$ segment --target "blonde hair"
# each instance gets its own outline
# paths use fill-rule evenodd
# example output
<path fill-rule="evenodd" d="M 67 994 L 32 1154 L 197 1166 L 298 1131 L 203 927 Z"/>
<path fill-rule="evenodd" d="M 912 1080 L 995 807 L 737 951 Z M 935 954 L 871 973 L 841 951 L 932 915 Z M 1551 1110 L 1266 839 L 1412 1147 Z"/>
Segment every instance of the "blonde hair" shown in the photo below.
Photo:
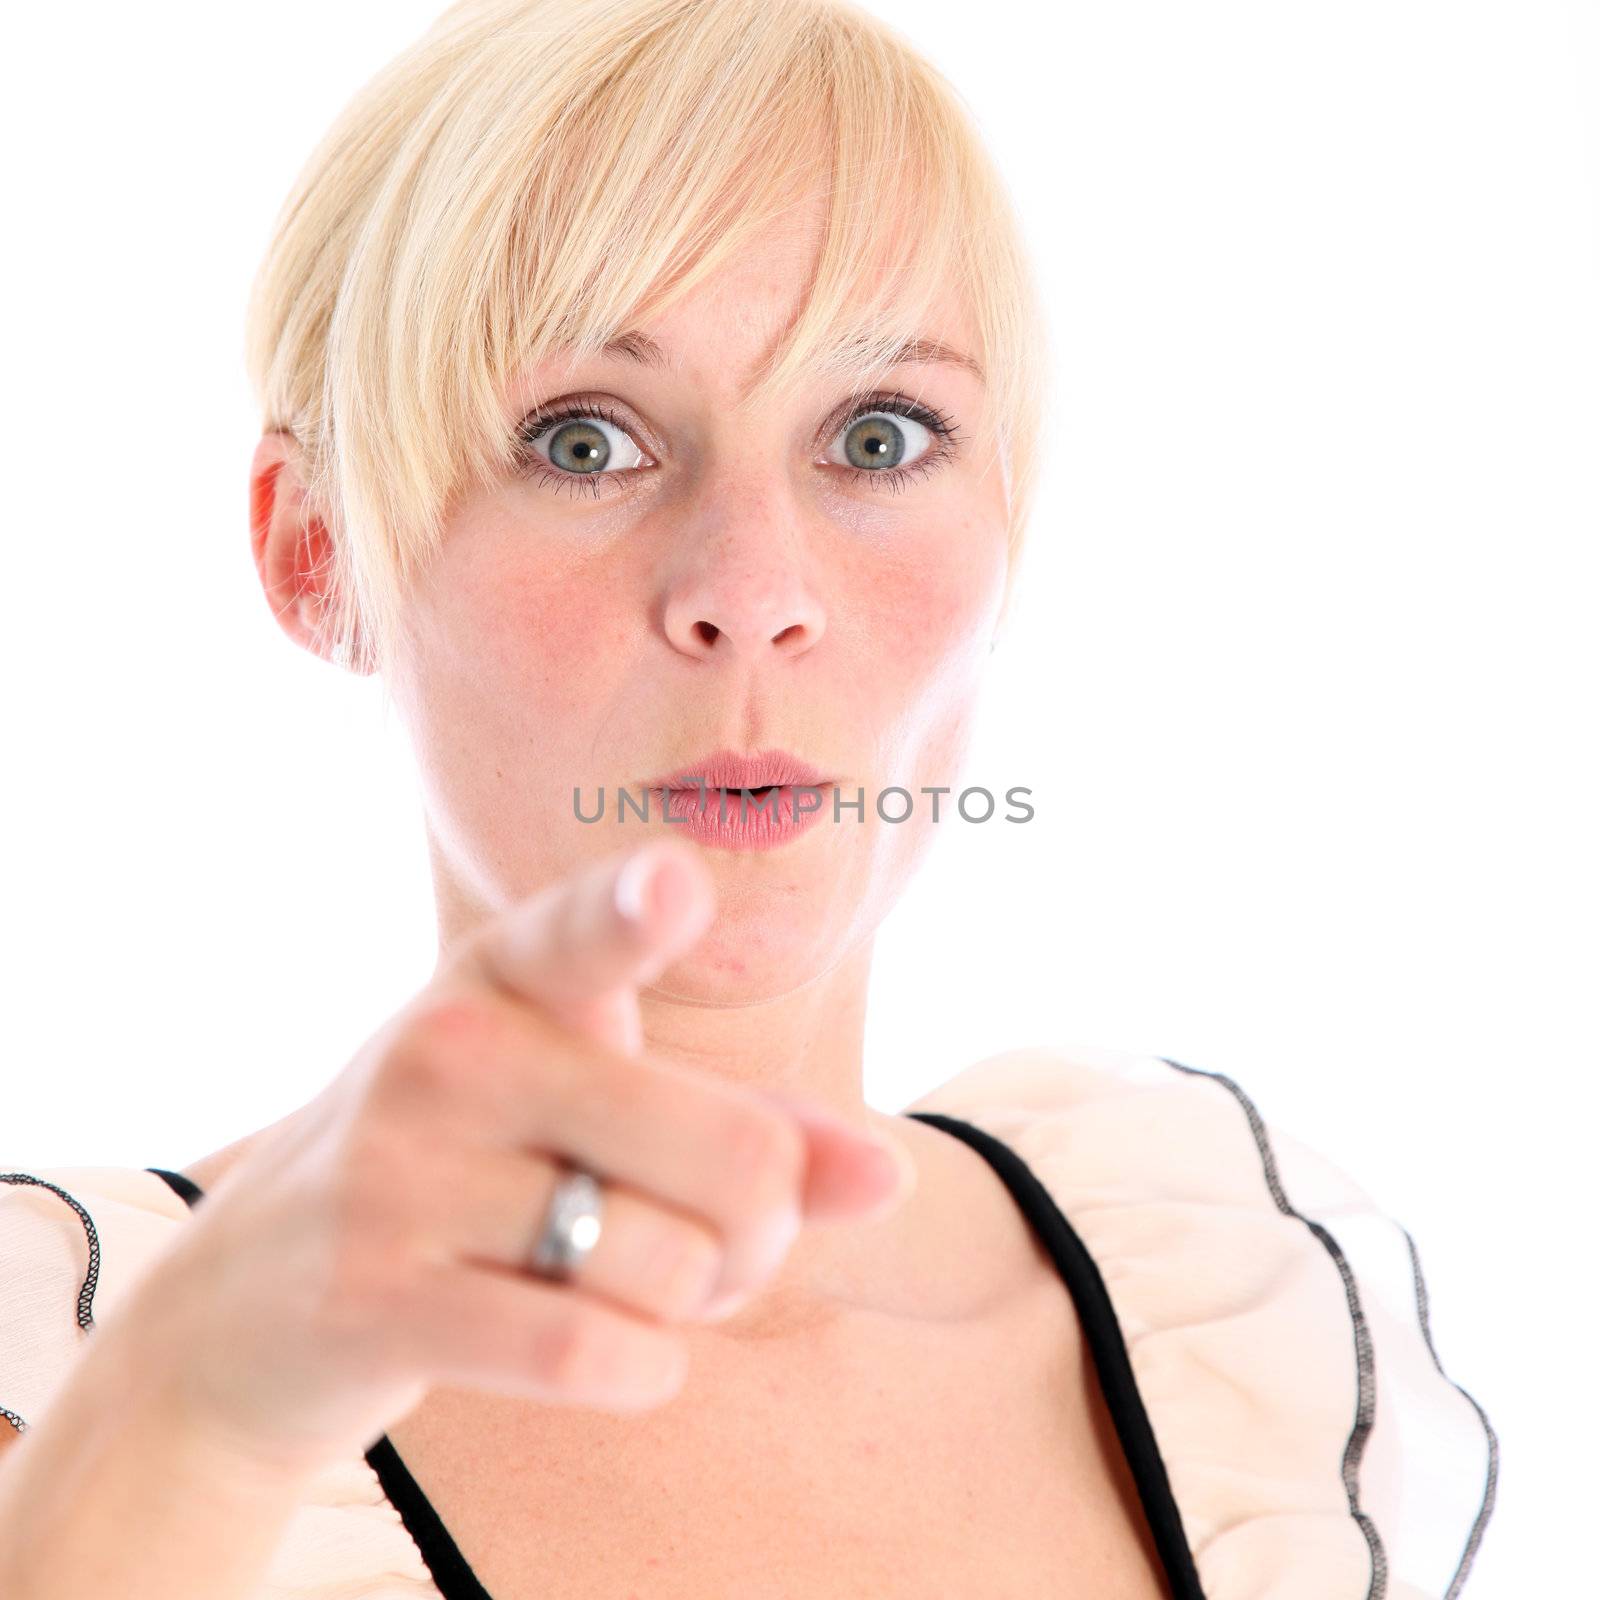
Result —
<path fill-rule="evenodd" d="M 981 434 L 1004 473 L 1008 524 L 1007 610 L 1034 483 L 1047 374 L 1045 317 L 1006 190 L 960 97 L 942 76 L 881 20 L 838 0 L 460 0 L 355 95 L 306 162 L 282 208 L 250 295 L 245 358 L 266 428 L 290 431 L 306 456 L 308 506 L 329 530 L 322 646 L 387 675 L 404 634 L 408 586 L 437 551 L 448 504 L 462 486 L 513 470 L 519 441 L 503 410 L 511 375 L 556 353 L 579 359 L 673 302 L 769 225 L 808 177 L 821 184 L 825 206 L 819 266 L 794 326 L 741 403 L 770 399 L 810 370 L 867 391 L 953 283 L 971 308 L 993 426 Z"/>

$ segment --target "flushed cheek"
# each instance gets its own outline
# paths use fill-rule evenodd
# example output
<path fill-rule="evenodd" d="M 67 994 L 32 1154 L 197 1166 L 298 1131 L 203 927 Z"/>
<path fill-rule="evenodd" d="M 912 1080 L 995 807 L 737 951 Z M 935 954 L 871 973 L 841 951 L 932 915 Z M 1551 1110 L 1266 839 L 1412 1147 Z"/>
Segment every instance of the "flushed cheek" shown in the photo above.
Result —
<path fill-rule="evenodd" d="M 554 719 L 591 719 L 599 688 L 613 672 L 622 673 L 628 634 L 623 617 L 615 612 L 614 595 L 581 592 L 511 574 L 499 581 L 459 591 L 448 622 L 457 674 L 469 680 L 469 687 L 496 690 L 523 722 L 542 720 L 548 733 L 558 734 Z"/>
<path fill-rule="evenodd" d="M 874 620 L 868 631 L 869 672 L 879 686 L 879 738 L 888 757 L 887 767 L 923 783 L 945 783 L 961 766 L 970 735 L 972 713 L 990 657 L 990 643 L 1003 590 L 1003 560 L 994 562 L 996 540 L 992 528 L 975 522 L 940 548 L 946 559 L 905 565 L 892 582 L 878 586 Z"/>
<path fill-rule="evenodd" d="M 983 575 L 966 562 L 947 566 L 906 567 L 891 581 L 874 585 L 868 639 L 884 673 L 900 680 L 941 681 L 953 670 L 959 675 L 975 655 L 984 655 L 996 605 Z"/>

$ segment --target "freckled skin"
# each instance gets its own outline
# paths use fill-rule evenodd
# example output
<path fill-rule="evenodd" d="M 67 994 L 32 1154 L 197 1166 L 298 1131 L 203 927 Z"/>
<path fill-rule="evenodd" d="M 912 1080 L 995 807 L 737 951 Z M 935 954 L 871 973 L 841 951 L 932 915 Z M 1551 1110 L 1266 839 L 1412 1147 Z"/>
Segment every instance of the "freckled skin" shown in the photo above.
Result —
<path fill-rule="evenodd" d="M 417 595 L 421 647 L 396 684 L 423 770 L 445 939 L 536 886 L 647 835 L 636 815 L 618 824 L 616 792 L 714 747 L 788 747 L 840 779 L 846 799 L 865 790 L 865 821 L 824 801 L 824 822 L 790 845 L 763 854 L 708 850 L 719 888 L 719 919 L 700 947 L 670 973 L 670 993 L 716 1003 L 792 991 L 872 935 L 932 838 L 927 785 L 961 786 L 958 770 L 1004 587 L 1005 532 L 999 471 L 972 448 L 986 394 L 976 377 L 946 365 L 905 366 L 886 382 L 956 418 L 957 455 L 895 492 L 847 481 L 838 430 L 817 442 L 817 430 L 844 396 L 819 382 L 765 415 L 737 416 L 734 396 L 797 305 L 814 241 L 815 214 L 800 205 L 785 228 L 645 328 L 683 362 L 683 376 L 612 363 L 521 375 L 508 402 L 515 422 L 537 401 L 577 396 L 604 399 L 627 425 L 642 458 L 608 429 L 613 461 L 654 463 L 590 496 L 524 477 L 486 486 L 454 505 L 440 560 Z M 917 796 L 913 819 L 889 825 L 874 816 L 874 797 L 892 784 Z M 934 336 L 972 348 L 963 305 L 943 306 Z M 606 818 L 586 825 L 572 814 L 575 785 L 590 815 L 605 790 Z M 908 457 L 922 449 L 923 434 L 905 424 Z M 654 807 L 648 832 L 667 831 Z"/>
<path fill-rule="evenodd" d="M 762 852 L 698 845 L 715 884 L 716 917 L 703 939 L 638 994 L 645 1041 L 656 1060 L 796 1093 L 910 1150 L 922 1174 L 915 1200 L 873 1227 L 805 1230 L 758 1303 L 718 1330 L 723 1339 L 762 1323 L 807 1327 L 842 1295 L 904 1305 L 917 1240 L 946 1238 L 954 1195 L 945 1135 L 865 1105 L 861 1067 L 873 939 L 935 835 L 928 785 L 960 790 L 970 727 L 1004 595 L 1007 559 L 1004 489 L 983 380 L 958 365 L 919 362 L 889 370 L 881 385 L 950 418 L 958 434 L 948 445 L 882 400 L 903 437 L 906 464 L 944 456 L 893 490 L 847 455 L 849 384 L 815 377 L 758 410 L 735 409 L 751 380 L 791 324 L 816 266 L 822 211 L 803 196 L 742 255 L 638 328 L 665 347 L 671 366 L 657 369 L 603 356 L 579 368 L 566 358 L 510 375 L 503 400 L 508 436 L 539 406 L 598 402 L 617 420 L 598 428 L 610 453 L 591 482 L 552 454 L 554 429 L 528 448 L 528 469 L 473 487 L 449 505 L 440 552 L 407 596 L 412 635 L 389 686 L 417 759 L 442 954 L 461 934 L 553 882 L 655 835 L 689 836 L 651 809 L 618 823 L 618 796 L 713 749 L 788 748 L 838 783 L 842 803 L 862 797 L 862 819 L 825 792 L 822 817 L 794 840 Z M 291 638 L 313 643 L 301 581 L 326 530 L 305 512 L 302 464 L 287 434 L 264 435 L 251 468 L 254 547 L 270 605 Z M 914 331 L 979 355 L 969 307 L 954 293 Z M 881 821 L 874 802 L 893 785 L 912 792 L 910 820 Z M 979 1252 L 967 1266 L 973 1303 L 987 1295 Z M 591 816 L 603 791 L 606 817 L 586 824 L 574 813 L 574 789 Z M 949 794 L 940 798 L 941 827 L 963 827 Z M 888 795 L 885 812 L 899 818 L 906 798 Z M 998 775 L 971 777 L 1003 793 Z M 223 1169 L 246 1141 L 215 1158 Z"/>
<path fill-rule="evenodd" d="M 616 1591 L 641 1569 L 694 1593 L 742 1593 L 757 1550 L 780 1589 L 896 1593 L 924 1590 L 929 1549 L 977 1552 L 950 1592 L 1034 1593 L 1046 1571 L 1074 1592 L 1109 1593 L 1107 1574 L 1148 1573 L 1137 1593 L 1157 1593 L 1156 1563 L 1126 1469 L 1114 1491 L 1099 1465 L 1110 1424 L 1078 1401 L 1096 1393 L 1071 1304 L 1013 1199 L 971 1147 L 930 1126 L 864 1106 L 862 1051 L 873 935 L 935 836 L 925 786 L 963 786 L 962 759 L 1005 588 L 1006 532 L 1000 463 L 974 447 L 991 423 L 977 376 L 949 366 L 901 367 L 885 384 L 952 416 L 962 434 L 951 457 L 893 494 L 847 477 L 837 416 L 848 395 L 819 381 L 760 414 L 734 411 L 746 381 L 784 331 L 814 270 L 818 217 L 801 205 L 752 250 L 655 319 L 638 323 L 681 367 L 677 372 L 616 363 L 519 375 L 506 399 L 509 430 L 540 403 L 586 399 L 610 406 L 650 465 L 598 498 L 559 492 L 533 475 L 482 486 L 452 506 L 440 556 L 411 596 L 417 643 L 390 685 L 418 758 L 442 949 L 483 918 L 669 824 L 579 823 L 571 791 L 632 787 L 714 748 L 787 747 L 866 798 L 865 820 L 831 818 L 767 852 L 704 847 L 718 909 L 707 935 L 638 996 L 648 1054 L 663 1062 L 796 1093 L 905 1148 L 918 1171 L 915 1190 L 883 1218 L 804 1229 L 754 1300 L 727 1322 L 678 1330 L 690 1350 L 688 1385 L 675 1401 L 638 1418 L 529 1403 L 442 1384 L 388 1433 L 494 1594 Z M 252 494 L 263 582 L 285 629 L 306 644 L 293 589 L 307 539 L 291 446 L 270 434 L 257 450 Z M 1008 1485 L 1052 1477 L 1064 1461 L 1080 1464 L 1042 1517 Z M 952 300 L 917 332 L 974 350 L 964 306 Z M 879 822 L 872 799 L 892 784 L 914 793 L 913 821 Z M 209 1189 L 244 1142 L 188 1170 Z M 1074 1386 L 1062 1383 L 1062 1353 L 1083 1358 Z M 594 1539 L 595 1506 L 625 1508 Z M 973 773 L 1002 799 L 1008 774 Z M 683 1581 L 687 1551 L 707 1582 Z"/>

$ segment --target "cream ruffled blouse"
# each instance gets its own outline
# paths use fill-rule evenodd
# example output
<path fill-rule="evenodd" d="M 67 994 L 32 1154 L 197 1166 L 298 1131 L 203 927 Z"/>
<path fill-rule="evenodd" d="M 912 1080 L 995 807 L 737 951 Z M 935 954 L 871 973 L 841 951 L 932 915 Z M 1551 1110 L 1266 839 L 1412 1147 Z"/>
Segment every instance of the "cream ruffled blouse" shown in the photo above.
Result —
<path fill-rule="evenodd" d="M 1194 1600 L 1456 1600 L 1492 1513 L 1498 1464 L 1497 1438 L 1481 1405 L 1444 1373 L 1432 1346 L 1424 1281 L 1413 1239 L 1334 1165 L 1263 1120 L 1234 1080 L 1159 1057 L 1073 1045 L 1014 1049 L 971 1065 L 904 1111 L 963 1139 L 992 1164 L 1055 1262 L 1071 1295 L 1174 1597 Z M 47 1425 L 49 1403 L 93 1329 L 93 1309 L 114 1306 L 204 1196 L 182 1175 L 155 1168 L 61 1167 L 17 1172 L 0 1159 L 0 1426 Z M 385 1434 L 364 1455 L 324 1470 L 291 1520 L 258 1592 L 259 1600 L 488 1600 L 484 1590 Z"/>

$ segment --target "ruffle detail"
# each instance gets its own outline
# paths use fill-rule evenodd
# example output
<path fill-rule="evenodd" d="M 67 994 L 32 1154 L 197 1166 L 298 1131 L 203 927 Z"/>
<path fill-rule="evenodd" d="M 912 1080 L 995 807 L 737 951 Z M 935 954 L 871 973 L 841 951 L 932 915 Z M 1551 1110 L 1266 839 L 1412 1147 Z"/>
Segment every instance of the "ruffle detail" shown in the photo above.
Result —
<path fill-rule="evenodd" d="M 145 1169 L 110 1167 L 63 1167 L 22 1170 L 0 1167 L 0 1262 L 4 1269 L 4 1293 L 0 1295 L 0 1407 L 29 1426 L 48 1426 L 51 1401 L 101 1318 L 128 1292 L 190 1219 L 189 1205 L 159 1175 Z M 336 1463 L 311 1479 L 252 1600 L 442 1600 L 415 1542 L 370 1465 L 360 1458 Z M 14 1426 L 0 1416 L 0 1429 Z"/>
<path fill-rule="evenodd" d="M 1004 1142 L 1032 1170 L 1093 1259 L 1109 1296 L 1205 1600 L 1455 1600 L 1494 1506 L 1498 1443 L 1482 1407 L 1441 1370 L 1432 1343 L 1423 1278 L 1411 1236 L 1335 1165 L 1265 1120 L 1233 1080 L 1159 1057 L 1076 1044 L 1015 1049 L 974 1064 L 905 1109 L 954 1116 Z"/>
<path fill-rule="evenodd" d="M 1339 1168 L 1262 1118 L 1234 1081 L 1163 1058 L 1072 1044 L 1011 1050 L 972 1065 L 905 1109 L 955 1117 L 1006 1145 L 1034 1176 L 1063 1231 L 1077 1236 L 1099 1276 L 1159 1460 L 1139 1486 L 1148 1510 L 1163 1495 L 1203 1600 L 1457 1600 L 1492 1511 L 1498 1471 L 1498 1442 L 1483 1408 L 1442 1370 L 1432 1344 L 1424 1279 L 1412 1237 Z M 186 1201 L 153 1171 L 105 1166 L 17 1170 L 0 1163 L 0 1409 L 28 1424 L 48 1426 L 49 1404 L 102 1314 L 130 1290 L 190 1216 Z M 340 1462 L 317 1477 L 287 1527 L 256 1600 L 443 1600 L 419 1549 L 369 1461 Z"/>

